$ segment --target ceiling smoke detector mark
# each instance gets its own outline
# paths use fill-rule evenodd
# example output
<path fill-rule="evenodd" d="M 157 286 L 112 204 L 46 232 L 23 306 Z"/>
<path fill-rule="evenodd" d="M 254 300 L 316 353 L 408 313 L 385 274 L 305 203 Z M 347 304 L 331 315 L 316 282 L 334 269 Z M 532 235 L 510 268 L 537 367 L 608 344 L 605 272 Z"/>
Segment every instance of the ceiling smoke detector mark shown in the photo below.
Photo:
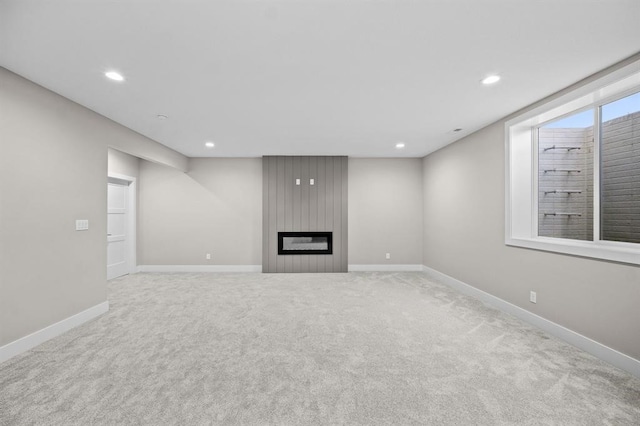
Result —
<path fill-rule="evenodd" d="M 216 145 L 212 142 L 210 141 L 205 143 L 205 147 L 210 148 L 214 148 L 215 146 Z"/>
<path fill-rule="evenodd" d="M 462 128 L 457 128 L 452 131 L 454 132 L 459 132 L 463 130 Z"/>
<path fill-rule="evenodd" d="M 120 82 L 124 81 L 124 76 L 118 72 L 111 70 L 113 71 L 109 71 L 105 72 L 105 76 L 110 79 L 116 81 Z"/>
<path fill-rule="evenodd" d="M 483 85 L 491 85 L 497 83 L 502 78 L 498 75 L 491 75 L 486 77 L 482 80 L 481 81 Z"/>
<path fill-rule="evenodd" d="M 168 116 L 163 114 L 159 114 L 155 117 L 157 117 L 157 119 L 163 121 L 168 119 Z"/>

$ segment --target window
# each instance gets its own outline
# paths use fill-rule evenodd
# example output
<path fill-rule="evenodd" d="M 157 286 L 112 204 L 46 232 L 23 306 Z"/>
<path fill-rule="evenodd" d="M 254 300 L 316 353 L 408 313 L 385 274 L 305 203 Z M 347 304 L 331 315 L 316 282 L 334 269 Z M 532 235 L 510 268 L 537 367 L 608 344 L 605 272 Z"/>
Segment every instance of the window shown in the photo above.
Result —
<path fill-rule="evenodd" d="M 601 240 L 616 241 L 640 244 L 640 92 L 602 106 L 600 116 L 600 158 L 601 162 L 600 173 L 600 204 Z"/>
<path fill-rule="evenodd" d="M 593 110 L 589 109 L 546 124 L 537 128 L 538 170 L 538 236 L 583 240 L 593 240 L 593 136 Z"/>
<path fill-rule="evenodd" d="M 506 244 L 631 263 L 640 265 L 640 62 L 635 62 L 506 122 L 507 169 L 506 174 Z"/>

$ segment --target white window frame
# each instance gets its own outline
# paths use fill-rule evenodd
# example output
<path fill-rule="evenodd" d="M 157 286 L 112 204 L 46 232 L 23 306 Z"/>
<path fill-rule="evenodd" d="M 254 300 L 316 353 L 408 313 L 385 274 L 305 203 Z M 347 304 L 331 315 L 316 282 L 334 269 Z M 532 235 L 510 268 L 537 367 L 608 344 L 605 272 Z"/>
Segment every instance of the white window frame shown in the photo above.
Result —
<path fill-rule="evenodd" d="M 576 89 L 561 95 L 518 116 L 505 122 L 505 244 L 507 245 L 640 265 L 640 244 L 600 240 L 600 193 L 599 189 L 600 171 L 598 166 L 600 162 L 598 149 L 594 149 L 594 204 L 593 241 L 588 241 L 538 236 L 538 209 L 537 130 L 542 124 L 576 112 L 590 108 L 595 108 L 595 123 L 599 122 L 599 106 L 625 96 L 640 89 L 640 60 L 590 82 Z M 595 143 L 599 140 L 599 134 L 594 134 Z"/>

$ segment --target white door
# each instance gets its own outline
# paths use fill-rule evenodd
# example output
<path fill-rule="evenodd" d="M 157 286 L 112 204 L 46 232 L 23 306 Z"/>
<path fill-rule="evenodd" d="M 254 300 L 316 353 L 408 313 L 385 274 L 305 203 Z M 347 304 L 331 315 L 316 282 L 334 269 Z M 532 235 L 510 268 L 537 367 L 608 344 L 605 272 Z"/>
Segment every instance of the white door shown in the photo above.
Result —
<path fill-rule="evenodd" d="M 108 182 L 107 240 L 107 279 L 112 279 L 129 273 L 127 250 L 127 223 L 128 185 L 125 183 Z"/>

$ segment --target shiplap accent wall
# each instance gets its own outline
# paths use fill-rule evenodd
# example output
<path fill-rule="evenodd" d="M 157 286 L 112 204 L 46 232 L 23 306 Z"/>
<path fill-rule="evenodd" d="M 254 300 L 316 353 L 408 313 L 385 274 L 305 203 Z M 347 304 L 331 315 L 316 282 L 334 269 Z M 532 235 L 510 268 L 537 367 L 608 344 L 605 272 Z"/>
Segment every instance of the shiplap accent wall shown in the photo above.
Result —
<path fill-rule="evenodd" d="M 263 272 L 347 272 L 348 259 L 347 198 L 348 180 L 347 176 L 348 160 L 347 156 L 264 156 L 263 161 Z M 277 244 L 277 233 L 287 231 L 333 231 L 333 255 L 278 255 Z M 310 186 L 310 179 L 315 179 L 315 184 Z M 296 185 L 296 179 L 300 179 L 300 185 Z"/>

